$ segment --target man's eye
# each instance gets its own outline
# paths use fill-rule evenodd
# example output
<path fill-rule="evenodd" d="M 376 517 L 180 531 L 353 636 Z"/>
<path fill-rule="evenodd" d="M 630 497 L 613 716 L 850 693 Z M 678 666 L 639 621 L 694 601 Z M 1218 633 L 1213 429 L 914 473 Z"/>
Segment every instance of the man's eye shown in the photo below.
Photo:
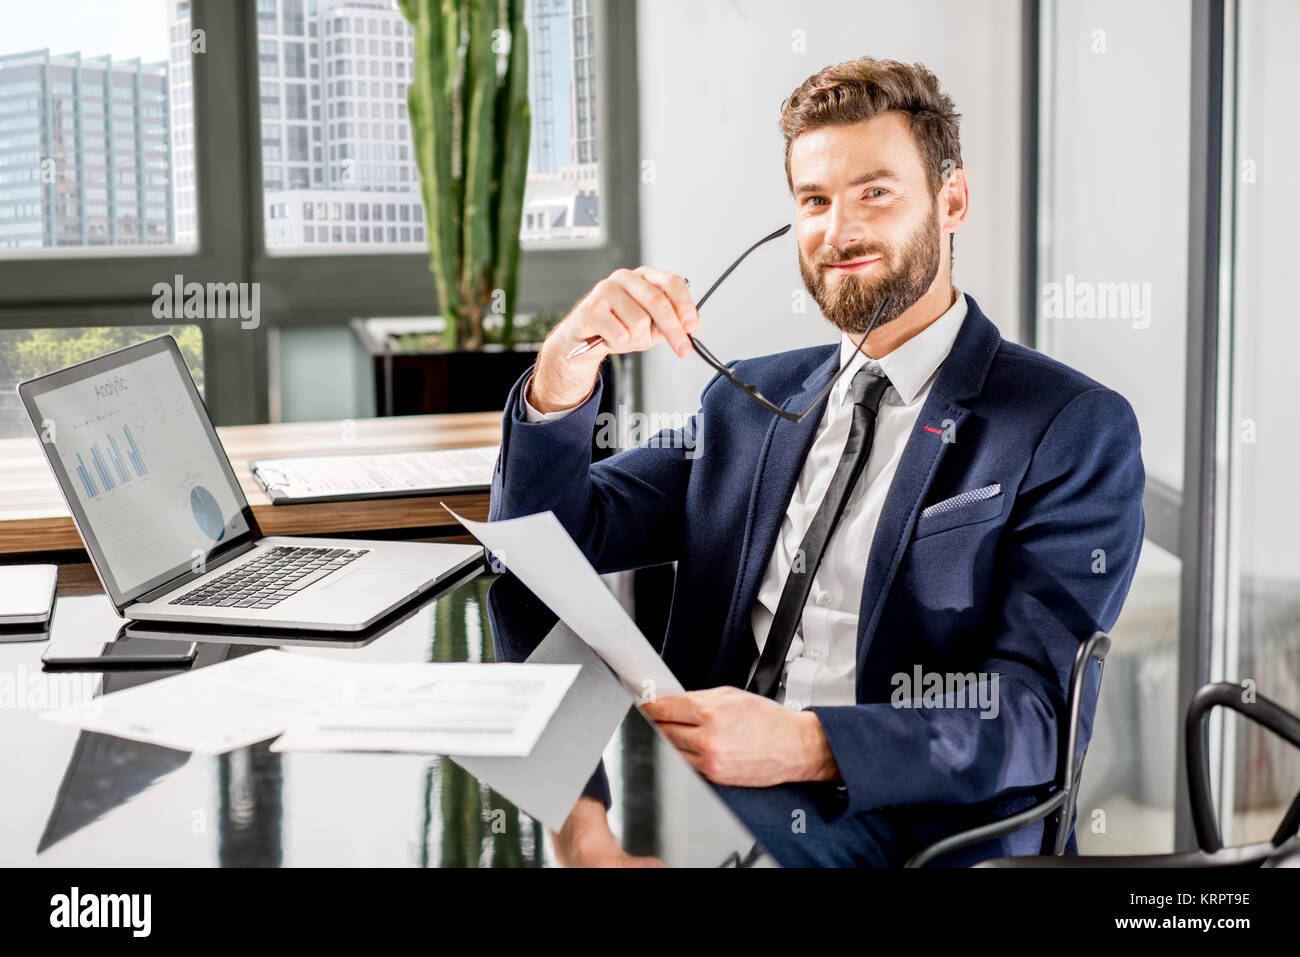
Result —
<path fill-rule="evenodd" d="M 875 187 L 867 190 L 867 195 L 873 198 L 877 198 L 872 194 L 877 194 L 882 196 L 888 193 L 888 189 L 883 187 Z"/>
<path fill-rule="evenodd" d="M 816 196 L 810 196 L 805 199 L 805 205 L 812 204 L 824 204 L 826 201 L 824 197 Z"/>

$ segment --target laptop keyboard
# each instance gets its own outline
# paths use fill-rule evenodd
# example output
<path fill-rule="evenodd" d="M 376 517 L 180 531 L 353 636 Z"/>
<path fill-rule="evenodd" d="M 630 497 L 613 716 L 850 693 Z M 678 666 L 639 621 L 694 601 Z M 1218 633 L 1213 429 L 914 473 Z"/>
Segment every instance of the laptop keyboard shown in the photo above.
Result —
<path fill-rule="evenodd" d="M 290 546 L 277 546 L 253 561 L 241 565 L 207 583 L 202 587 L 171 600 L 167 604 L 180 605 L 265 609 L 299 593 L 303 589 L 347 566 L 351 562 L 367 553 L 369 549 L 313 548 Z"/>

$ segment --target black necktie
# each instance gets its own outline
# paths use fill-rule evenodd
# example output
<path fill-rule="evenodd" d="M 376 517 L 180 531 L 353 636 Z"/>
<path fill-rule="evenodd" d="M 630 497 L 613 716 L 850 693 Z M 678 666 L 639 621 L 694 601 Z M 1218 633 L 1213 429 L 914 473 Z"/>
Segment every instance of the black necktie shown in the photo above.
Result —
<path fill-rule="evenodd" d="M 871 450 L 878 407 L 884 392 L 890 384 L 889 379 L 864 367 L 856 373 L 851 386 L 854 404 L 852 425 L 843 452 L 825 495 L 803 539 L 782 592 L 766 642 L 748 689 L 769 698 L 774 698 L 778 689 L 786 657 L 802 616 L 814 575 L 822 559 L 826 546 L 840 519 L 853 488 L 867 461 Z"/>

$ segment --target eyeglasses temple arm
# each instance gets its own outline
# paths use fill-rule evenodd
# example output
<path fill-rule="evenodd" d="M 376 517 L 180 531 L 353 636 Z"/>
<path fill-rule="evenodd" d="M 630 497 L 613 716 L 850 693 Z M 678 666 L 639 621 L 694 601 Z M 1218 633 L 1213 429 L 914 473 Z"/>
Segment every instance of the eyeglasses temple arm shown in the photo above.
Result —
<path fill-rule="evenodd" d="M 712 294 L 727 277 L 758 247 L 770 241 L 783 235 L 791 229 L 791 224 L 786 224 L 755 243 L 743 253 L 724 271 L 695 304 L 697 310 L 702 307 Z"/>

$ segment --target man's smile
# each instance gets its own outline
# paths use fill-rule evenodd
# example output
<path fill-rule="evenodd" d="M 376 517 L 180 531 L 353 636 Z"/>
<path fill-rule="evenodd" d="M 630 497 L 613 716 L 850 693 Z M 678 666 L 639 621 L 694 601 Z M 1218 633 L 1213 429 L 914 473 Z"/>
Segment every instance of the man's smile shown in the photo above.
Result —
<path fill-rule="evenodd" d="M 879 256 L 863 257 L 843 262 L 831 264 L 825 267 L 829 271 L 837 274 L 863 272 L 881 260 Z"/>

